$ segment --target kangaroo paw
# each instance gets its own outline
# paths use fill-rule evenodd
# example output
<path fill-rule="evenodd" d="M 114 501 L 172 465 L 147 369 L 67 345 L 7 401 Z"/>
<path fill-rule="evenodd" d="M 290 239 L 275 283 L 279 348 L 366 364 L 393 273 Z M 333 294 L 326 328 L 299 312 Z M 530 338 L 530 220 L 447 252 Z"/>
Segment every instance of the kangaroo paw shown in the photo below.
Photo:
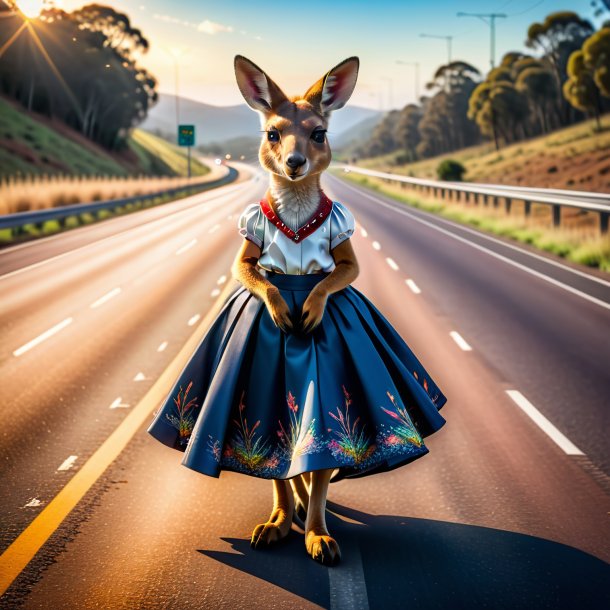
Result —
<path fill-rule="evenodd" d="M 317 534 L 313 531 L 309 531 L 306 536 L 306 548 L 309 555 L 318 562 L 324 565 L 331 566 L 335 565 L 340 561 L 341 557 L 340 549 L 338 544 L 334 538 L 327 534 Z"/>
<path fill-rule="evenodd" d="M 270 519 L 265 523 L 259 524 L 254 528 L 251 539 L 251 547 L 257 549 L 264 548 L 270 546 L 286 537 L 290 530 L 292 519 L 288 517 L 287 512 L 281 509 L 275 509 L 271 515 Z"/>

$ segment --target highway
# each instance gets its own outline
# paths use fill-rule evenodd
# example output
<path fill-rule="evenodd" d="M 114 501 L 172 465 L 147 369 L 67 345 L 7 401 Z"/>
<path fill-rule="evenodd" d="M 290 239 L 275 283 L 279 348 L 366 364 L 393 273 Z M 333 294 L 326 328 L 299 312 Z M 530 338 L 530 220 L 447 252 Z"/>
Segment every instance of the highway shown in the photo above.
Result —
<path fill-rule="evenodd" d="M 426 440 L 430 455 L 391 472 L 330 484 L 327 523 L 342 548 L 343 560 L 335 569 L 317 565 L 305 553 L 302 533 L 295 530 L 278 548 L 257 552 L 248 545 L 253 526 L 267 518 L 272 504 L 271 482 L 228 472 L 211 479 L 179 465 L 181 455 L 145 433 L 161 395 L 232 284 L 229 269 L 241 240 L 235 225 L 241 210 L 264 195 L 266 174 L 245 171 L 239 183 L 0 252 L 0 337 L 3 416 L 2 441 L 0 577 L 12 548 L 27 556 L 37 538 L 42 545 L 0 599 L 5 608 L 454 608 L 610 608 L 610 451 L 608 446 L 610 379 L 610 285 L 606 276 L 398 203 L 327 173 L 321 182 L 327 195 L 352 209 L 358 225 L 352 239 L 362 270 L 354 285 L 368 295 L 405 339 L 449 399 L 442 412 L 448 424 Z M 47 526 L 68 502 L 62 494 L 82 473 L 82 488 L 58 528 Z M 112 460 L 98 451 L 119 430 L 125 448 Z"/>

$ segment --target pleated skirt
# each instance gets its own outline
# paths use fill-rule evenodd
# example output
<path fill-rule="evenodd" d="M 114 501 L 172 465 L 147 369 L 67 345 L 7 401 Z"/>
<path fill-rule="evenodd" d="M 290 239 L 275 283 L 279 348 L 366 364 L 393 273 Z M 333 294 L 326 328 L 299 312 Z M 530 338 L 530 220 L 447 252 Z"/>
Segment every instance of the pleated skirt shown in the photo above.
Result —
<path fill-rule="evenodd" d="M 397 331 L 365 295 L 351 285 L 329 296 L 321 324 L 308 334 L 297 332 L 284 333 L 273 322 L 263 302 L 241 286 L 230 295 L 157 411 L 147 431 L 161 443 L 183 452 L 182 465 L 215 478 L 225 469 L 261 478 L 287 479 L 307 471 L 334 468 L 331 481 L 366 476 L 400 467 L 430 452 L 423 441 L 446 423 L 439 411 L 447 398 Z M 303 275 L 267 273 L 267 277 L 278 289 L 290 308 L 293 319 L 298 319 L 307 294 L 328 273 Z"/>

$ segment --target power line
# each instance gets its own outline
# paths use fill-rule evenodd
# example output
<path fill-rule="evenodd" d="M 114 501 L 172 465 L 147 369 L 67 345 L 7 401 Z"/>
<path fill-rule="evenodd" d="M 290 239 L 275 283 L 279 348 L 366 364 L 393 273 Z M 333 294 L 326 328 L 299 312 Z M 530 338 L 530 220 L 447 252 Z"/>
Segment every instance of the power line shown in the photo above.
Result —
<path fill-rule="evenodd" d="M 505 18 L 508 16 L 503 13 L 490 13 L 486 14 L 478 13 L 457 12 L 457 17 L 473 17 L 481 19 L 485 23 L 490 26 L 490 59 L 491 69 L 495 68 L 495 20 L 498 18 Z"/>

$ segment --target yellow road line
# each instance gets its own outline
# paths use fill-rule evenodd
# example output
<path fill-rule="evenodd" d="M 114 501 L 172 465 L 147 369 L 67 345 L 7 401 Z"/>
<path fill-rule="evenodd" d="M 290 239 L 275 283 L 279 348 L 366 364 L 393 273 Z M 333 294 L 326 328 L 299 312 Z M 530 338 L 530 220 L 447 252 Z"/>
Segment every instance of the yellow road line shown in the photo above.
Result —
<path fill-rule="evenodd" d="M 193 352 L 219 312 L 230 293 L 238 284 L 234 281 L 229 281 L 200 324 L 174 359 L 146 394 L 127 416 L 81 468 L 30 524 L 0 556 L 0 596 L 4 593 L 77 504 L 108 467 L 119 455 L 152 412 L 165 398 Z"/>

